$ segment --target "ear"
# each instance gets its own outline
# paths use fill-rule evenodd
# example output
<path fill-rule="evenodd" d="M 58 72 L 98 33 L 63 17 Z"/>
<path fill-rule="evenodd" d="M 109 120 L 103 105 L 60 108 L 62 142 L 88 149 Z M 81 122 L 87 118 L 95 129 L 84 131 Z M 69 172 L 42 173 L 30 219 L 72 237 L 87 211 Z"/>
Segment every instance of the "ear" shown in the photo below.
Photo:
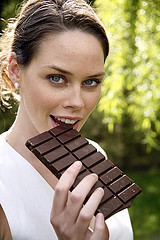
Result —
<path fill-rule="evenodd" d="M 12 52 L 9 59 L 8 66 L 8 73 L 11 80 L 14 86 L 15 83 L 18 83 L 20 87 L 20 67 L 18 63 L 17 64 L 17 60 L 16 53 Z"/>

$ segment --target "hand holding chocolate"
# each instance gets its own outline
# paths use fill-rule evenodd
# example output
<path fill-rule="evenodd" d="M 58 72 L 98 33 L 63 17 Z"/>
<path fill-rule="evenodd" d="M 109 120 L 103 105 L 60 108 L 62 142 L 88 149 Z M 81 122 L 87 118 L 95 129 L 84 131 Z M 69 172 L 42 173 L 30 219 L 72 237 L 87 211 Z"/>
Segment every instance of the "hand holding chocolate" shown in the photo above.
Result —
<path fill-rule="evenodd" d="M 141 188 L 138 186 L 116 166 L 101 153 L 97 151 L 97 149 L 84 138 L 80 134 L 79 132 L 73 129 L 71 125 L 66 125 L 66 124 L 49 130 L 36 136 L 32 138 L 27 141 L 26 145 L 30 151 L 32 151 L 41 162 L 59 179 L 65 170 L 74 162 L 78 160 L 82 162 L 83 166 L 72 187 L 71 190 L 76 187 L 79 182 L 87 175 L 91 173 L 96 173 L 98 176 L 98 181 L 91 190 L 84 202 L 85 203 L 93 192 L 97 187 L 102 187 L 104 190 L 104 195 L 98 208 L 95 214 L 101 211 L 104 215 L 105 220 L 120 210 L 127 208 L 131 206 L 132 202 L 137 195 L 141 193 Z"/>

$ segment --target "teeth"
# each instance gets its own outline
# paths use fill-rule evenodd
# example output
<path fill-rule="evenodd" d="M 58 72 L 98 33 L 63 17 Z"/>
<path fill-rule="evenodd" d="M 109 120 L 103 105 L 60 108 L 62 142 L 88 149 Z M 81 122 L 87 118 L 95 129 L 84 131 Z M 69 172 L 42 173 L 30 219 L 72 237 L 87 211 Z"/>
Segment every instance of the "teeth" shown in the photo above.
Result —
<path fill-rule="evenodd" d="M 78 120 L 73 120 L 62 118 L 57 117 L 59 118 L 54 117 L 57 119 L 62 122 L 66 123 L 67 124 L 73 124 Z"/>

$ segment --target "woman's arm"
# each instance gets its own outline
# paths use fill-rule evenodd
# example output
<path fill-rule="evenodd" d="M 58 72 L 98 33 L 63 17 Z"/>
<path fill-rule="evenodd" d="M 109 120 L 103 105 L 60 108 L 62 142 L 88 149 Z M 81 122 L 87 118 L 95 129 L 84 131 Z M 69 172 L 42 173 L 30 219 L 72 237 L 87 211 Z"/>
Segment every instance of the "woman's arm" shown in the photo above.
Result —
<path fill-rule="evenodd" d="M 1 204 L 0 206 L 0 240 L 12 240 L 12 238 L 8 222 L 5 214 L 3 210 Z"/>

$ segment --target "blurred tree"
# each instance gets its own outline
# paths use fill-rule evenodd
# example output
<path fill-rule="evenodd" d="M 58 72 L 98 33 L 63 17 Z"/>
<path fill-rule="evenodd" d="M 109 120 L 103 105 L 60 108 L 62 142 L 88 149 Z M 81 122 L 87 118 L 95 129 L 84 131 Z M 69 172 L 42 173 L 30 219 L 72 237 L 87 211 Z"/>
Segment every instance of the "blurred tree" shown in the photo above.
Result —
<path fill-rule="evenodd" d="M 91 4 L 93 6 L 96 0 L 88 0 L 89 4 Z"/>
<path fill-rule="evenodd" d="M 115 125 L 119 124 L 127 128 L 126 124 L 131 126 L 135 132 L 141 131 L 143 135 L 142 142 L 147 145 L 147 151 L 149 151 L 153 148 L 160 150 L 159 140 L 160 132 L 160 83 L 159 79 L 160 73 L 159 63 L 160 57 L 160 25 L 158 20 L 160 19 L 160 1 L 158 0 L 153 1 L 131 0 L 130 1 L 124 0 L 107 1 L 103 0 L 98 0 L 94 3 L 98 10 L 100 16 L 106 25 L 110 37 L 111 47 L 111 53 L 106 65 L 107 76 L 102 89 L 102 97 L 99 106 L 99 111 L 104 111 L 104 116 L 103 121 L 107 124 L 109 132 L 113 132 Z"/>
<path fill-rule="evenodd" d="M 15 17 L 15 13 L 16 15 L 18 11 L 18 4 L 23 1 L 21 0 L 22 1 L 18 0 L 0 0 L 0 21 L 1 19 L 0 24 L 0 31 L 2 31 L 2 30 L 6 25 L 6 20 L 8 20 L 10 18 Z"/>

